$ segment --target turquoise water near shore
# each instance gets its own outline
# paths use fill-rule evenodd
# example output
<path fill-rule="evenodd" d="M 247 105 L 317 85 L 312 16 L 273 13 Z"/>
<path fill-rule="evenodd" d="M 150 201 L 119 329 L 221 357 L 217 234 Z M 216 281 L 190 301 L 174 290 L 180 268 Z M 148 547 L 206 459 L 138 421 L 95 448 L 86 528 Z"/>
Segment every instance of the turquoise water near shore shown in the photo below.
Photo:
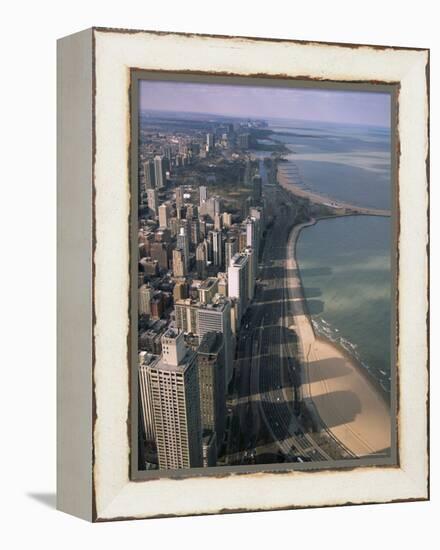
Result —
<path fill-rule="evenodd" d="M 350 217 L 326 219 L 302 231 L 297 242 L 296 254 L 301 273 L 304 290 L 313 324 L 318 332 L 341 345 L 359 361 L 380 383 L 386 391 L 390 391 L 391 295 L 391 268 L 390 264 L 391 224 L 390 218 L 367 216 L 354 216 Z"/>

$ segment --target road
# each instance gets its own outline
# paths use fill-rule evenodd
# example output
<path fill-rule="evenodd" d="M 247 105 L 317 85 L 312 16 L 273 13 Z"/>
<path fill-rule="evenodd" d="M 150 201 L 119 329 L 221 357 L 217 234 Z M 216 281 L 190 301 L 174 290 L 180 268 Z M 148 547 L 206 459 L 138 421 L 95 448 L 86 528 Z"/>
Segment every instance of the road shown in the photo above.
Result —
<path fill-rule="evenodd" d="M 312 461 L 327 460 L 331 458 L 304 429 L 298 406 L 301 380 L 299 364 L 295 358 L 297 354 L 295 333 L 290 328 L 291 318 L 286 269 L 286 248 L 290 227 L 295 214 L 293 205 L 285 196 L 282 190 L 271 187 L 266 197 L 272 210 L 277 213 L 272 227 L 268 229 L 263 250 L 255 296 L 244 318 L 238 340 L 232 406 L 232 431 L 227 452 L 229 464 L 244 464 L 253 449 L 257 455 L 270 451 L 278 455 L 277 461 L 294 461 L 301 460 Z"/>

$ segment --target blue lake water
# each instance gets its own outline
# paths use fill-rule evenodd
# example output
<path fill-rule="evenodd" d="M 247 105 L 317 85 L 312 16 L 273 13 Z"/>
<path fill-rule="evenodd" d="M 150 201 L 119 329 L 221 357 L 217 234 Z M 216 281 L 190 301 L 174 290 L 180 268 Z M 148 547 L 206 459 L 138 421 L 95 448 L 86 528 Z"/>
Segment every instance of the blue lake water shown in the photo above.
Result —
<path fill-rule="evenodd" d="M 291 153 L 286 156 L 287 162 L 282 164 L 295 174 L 294 181 L 312 190 L 337 199 L 365 206 L 380 208 L 390 208 L 391 201 L 390 168 L 391 157 L 390 152 L 390 133 L 387 129 L 363 126 L 309 123 L 308 127 L 302 122 L 295 126 L 293 122 L 290 126 L 270 126 L 276 133 L 271 136 L 272 140 L 284 143 Z"/>
<path fill-rule="evenodd" d="M 390 219 L 370 216 L 355 216 L 350 217 L 321 220 L 317 224 L 302 231 L 297 244 L 297 256 L 301 272 L 305 295 L 316 330 L 324 335 L 340 344 L 360 361 L 380 382 L 385 390 L 389 390 L 390 384 L 391 283 L 390 270 Z"/>
<path fill-rule="evenodd" d="M 319 221 L 316 225 L 302 231 L 297 246 L 297 255 L 309 308 L 316 330 L 342 345 L 364 365 L 379 381 L 384 389 L 390 389 L 391 307 L 391 218 L 354 216 Z M 379 208 L 391 208 L 390 133 L 388 129 L 362 126 L 278 121 L 270 126 L 276 133 L 271 136 L 272 140 L 284 143 L 292 153 L 286 155 L 289 173 L 296 182 L 307 188 L 338 200 Z"/>

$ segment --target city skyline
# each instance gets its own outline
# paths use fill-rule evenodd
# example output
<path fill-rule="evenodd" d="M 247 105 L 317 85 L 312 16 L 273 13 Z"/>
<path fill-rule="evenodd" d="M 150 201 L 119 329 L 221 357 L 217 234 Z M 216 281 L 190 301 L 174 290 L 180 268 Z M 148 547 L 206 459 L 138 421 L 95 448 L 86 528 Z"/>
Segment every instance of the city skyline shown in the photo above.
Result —
<path fill-rule="evenodd" d="M 390 383 L 384 354 L 373 385 L 365 382 L 354 340 L 330 336 L 327 321 L 321 331 L 314 315 L 328 309 L 327 301 L 341 302 L 333 295 L 325 300 L 322 288 L 303 287 L 295 247 L 300 233 L 320 222 L 357 218 L 390 219 L 391 211 L 387 203 L 389 131 L 315 126 L 311 132 L 306 124 L 289 127 L 270 125 L 267 113 L 279 109 L 278 99 L 307 106 L 303 114 L 322 105 L 317 116 L 337 114 L 343 99 L 347 121 L 356 113 L 363 112 L 372 95 L 316 90 L 282 90 L 253 87 L 160 83 L 147 81 L 140 99 L 152 99 L 150 91 L 161 92 L 161 101 L 148 101 L 149 109 L 172 102 L 172 110 L 167 117 L 139 115 L 137 190 L 138 202 L 138 299 L 137 303 L 139 420 L 137 457 L 139 470 L 170 470 L 238 465 L 342 461 L 359 457 L 390 458 L 390 411 L 388 401 Z M 213 108 L 221 93 L 215 116 L 182 116 L 181 108 L 198 106 L 199 111 Z M 388 110 L 387 101 L 377 96 L 372 111 L 378 116 Z M 241 111 L 241 119 L 220 114 L 221 109 Z M 376 202 L 364 197 L 363 188 L 377 193 Z M 302 272 L 327 273 L 329 268 L 319 265 L 317 269 Z M 315 165 L 305 182 L 302 172 Z M 325 187 L 315 187 L 324 177 Z M 259 106 L 259 116 L 250 114 Z M 357 196 L 353 181 L 358 180 Z M 241 104 L 246 95 L 248 106 Z"/>
<path fill-rule="evenodd" d="M 317 89 L 220 84 L 191 83 L 185 82 L 142 80 L 140 84 L 140 111 L 177 112 L 191 114 L 221 116 L 239 118 L 252 118 L 296 121 L 303 122 L 360 125 L 389 128 L 391 123 L 391 95 L 385 92 L 355 91 L 342 91 L 330 89 L 316 90 Z"/>

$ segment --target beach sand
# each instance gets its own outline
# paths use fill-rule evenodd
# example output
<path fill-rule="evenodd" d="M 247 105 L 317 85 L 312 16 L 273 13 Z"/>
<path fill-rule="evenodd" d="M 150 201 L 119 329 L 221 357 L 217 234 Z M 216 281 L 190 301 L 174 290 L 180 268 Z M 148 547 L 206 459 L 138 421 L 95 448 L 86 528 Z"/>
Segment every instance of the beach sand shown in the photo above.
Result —
<path fill-rule="evenodd" d="M 294 323 L 290 328 L 297 333 L 302 366 L 302 397 L 311 412 L 320 419 L 324 427 L 348 449 L 357 456 L 365 456 L 385 452 L 391 446 L 391 430 L 390 407 L 382 394 L 363 371 L 359 364 L 330 341 L 316 335 L 309 317 L 303 292 L 301 279 L 295 255 L 295 245 L 300 232 L 303 228 L 313 224 L 315 219 L 292 228 L 287 247 L 287 267 L 289 271 L 288 284 L 289 296 L 293 303 Z"/>

